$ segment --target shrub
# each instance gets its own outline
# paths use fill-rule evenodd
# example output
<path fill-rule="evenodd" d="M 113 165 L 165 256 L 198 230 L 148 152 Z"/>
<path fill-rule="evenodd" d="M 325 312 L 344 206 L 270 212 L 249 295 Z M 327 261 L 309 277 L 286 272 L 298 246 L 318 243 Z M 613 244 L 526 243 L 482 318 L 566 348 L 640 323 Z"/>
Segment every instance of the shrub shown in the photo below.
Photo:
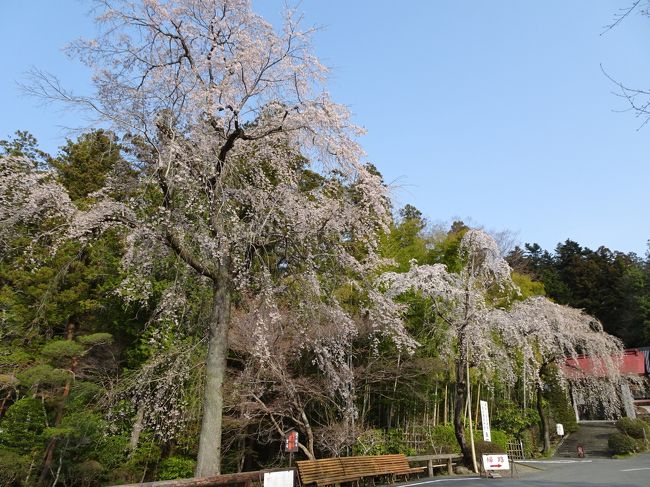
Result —
<path fill-rule="evenodd" d="M 11 486 L 27 471 L 30 461 L 30 456 L 23 456 L 0 447 L 0 485 L 5 486 Z"/>
<path fill-rule="evenodd" d="M 363 432 L 357 437 L 353 450 L 353 455 L 380 455 L 388 453 L 383 431 L 379 429 L 370 429 Z"/>
<path fill-rule="evenodd" d="M 430 441 L 435 448 L 447 453 L 459 453 L 460 449 L 455 436 L 453 424 L 441 424 L 432 428 L 429 433 L 430 437 Z"/>
<path fill-rule="evenodd" d="M 492 442 L 486 442 L 482 440 L 477 440 L 479 441 L 475 441 L 475 450 L 477 461 L 481 460 L 482 455 L 506 453 L 506 450 L 496 443 Z"/>
<path fill-rule="evenodd" d="M 495 412 L 492 421 L 492 426 L 511 434 L 518 435 L 528 428 L 538 423 L 540 419 L 537 411 L 529 408 L 524 411 L 517 405 L 511 402 L 499 406 Z"/>
<path fill-rule="evenodd" d="M 414 455 L 418 452 L 416 450 L 408 446 L 404 433 L 401 429 L 390 429 L 387 434 L 386 441 L 387 452 L 392 454 L 396 454 L 400 453 L 406 455 Z"/>
<path fill-rule="evenodd" d="M 609 436 L 608 442 L 608 446 L 610 450 L 615 454 L 625 454 L 634 453 L 637 449 L 637 444 L 635 440 L 629 436 L 622 433 L 617 432 Z"/>
<path fill-rule="evenodd" d="M 506 432 L 495 429 L 491 429 L 491 443 L 496 445 L 503 450 L 496 453 L 501 453 L 506 451 L 508 442 L 514 438 Z M 475 431 L 475 439 L 482 441 L 482 431 Z"/>
<path fill-rule="evenodd" d="M 647 429 L 650 429 L 646 423 L 642 420 L 625 417 L 620 419 L 616 422 L 616 426 L 619 431 L 628 436 L 637 439 L 644 439 L 648 433 Z"/>
<path fill-rule="evenodd" d="M 537 427 L 531 427 L 521 433 L 519 438 L 522 442 L 524 455 L 527 458 L 533 458 L 539 454 L 538 439 L 539 431 Z"/>
<path fill-rule="evenodd" d="M 171 456 L 161 461 L 159 468 L 158 477 L 159 480 L 170 480 L 188 478 L 193 477 L 196 465 L 196 461 L 190 458 L 175 456 Z"/>

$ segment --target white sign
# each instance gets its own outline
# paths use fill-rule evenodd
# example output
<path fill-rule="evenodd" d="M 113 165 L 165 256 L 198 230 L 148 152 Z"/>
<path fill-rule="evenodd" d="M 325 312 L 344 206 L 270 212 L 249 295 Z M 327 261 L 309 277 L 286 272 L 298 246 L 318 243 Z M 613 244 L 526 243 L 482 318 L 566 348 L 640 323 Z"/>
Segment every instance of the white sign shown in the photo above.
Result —
<path fill-rule="evenodd" d="M 483 467 L 485 471 L 492 470 L 509 470 L 510 468 L 508 456 L 505 454 L 494 454 L 490 455 L 482 455 Z"/>
<path fill-rule="evenodd" d="M 556 423 L 556 432 L 558 436 L 564 436 L 564 429 L 562 424 L 558 423 L 557 425 Z"/>
<path fill-rule="evenodd" d="M 483 440 L 487 442 L 491 442 L 491 434 L 489 416 L 488 409 L 488 405 L 487 401 L 480 400 L 481 415 L 483 436 Z"/>
<path fill-rule="evenodd" d="M 264 487 L 293 487 L 294 481 L 294 471 L 279 471 L 275 472 L 264 472 Z"/>

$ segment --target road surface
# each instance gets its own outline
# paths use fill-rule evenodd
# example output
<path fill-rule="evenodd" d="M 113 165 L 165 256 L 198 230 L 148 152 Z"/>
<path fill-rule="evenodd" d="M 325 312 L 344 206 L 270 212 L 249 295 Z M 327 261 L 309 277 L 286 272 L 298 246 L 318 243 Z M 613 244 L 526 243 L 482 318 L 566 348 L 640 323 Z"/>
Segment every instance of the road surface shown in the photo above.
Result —
<path fill-rule="evenodd" d="M 476 487 L 482 485 L 486 487 L 514 486 L 535 487 L 581 487 L 598 486 L 621 487 L 650 487 L 650 453 L 623 460 L 607 459 L 563 460 L 545 460 L 534 462 L 524 462 L 531 468 L 519 468 L 519 474 L 512 478 L 508 477 L 487 479 L 478 477 L 444 476 L 410 482 L 406 485 L 417 487 Z"/>

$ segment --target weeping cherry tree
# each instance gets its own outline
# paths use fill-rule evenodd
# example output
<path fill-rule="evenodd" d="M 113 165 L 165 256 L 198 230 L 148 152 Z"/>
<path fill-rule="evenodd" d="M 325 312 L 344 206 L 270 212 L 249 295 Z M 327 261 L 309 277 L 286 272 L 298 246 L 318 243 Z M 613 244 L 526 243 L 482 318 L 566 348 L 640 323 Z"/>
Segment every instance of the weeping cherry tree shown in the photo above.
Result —
<path fill-rule="evenodd" d="M 621 405 L 619 390 L 621 377 L 619 366 L 623 351 L 621 341 L 606 333 L 598 320 L 578 309 L 557 304 L 542 296 L 535 296 L 522 301 L 515 302 L 509 310 L 494 309 L 490 314 L 489 321 L 500 328 L 514 329 L 519 337 L 516 349 L 526 364 L 527 373 L 525 382 L 535 388 L 537 396 L 537 406 L 540 417 L 544 452 L 550 451 L 550 435 L 548 419 L 543 407 L 542 395 L 548 374 L 553 373 L 558 375 L 560 385 L 566 390 L 570 384 L 575 397 L 580 397 L 590 406 L 601 405 L 607 417 L 614 417 L 619 413 Z M 588 374 L 572 369 L 570 363 L 578 364 L 577 359 L 586 355 L 593 366 Z"/>
<path fill-rule="evenodd" d="M 262 296 L 267 312 L 252 324 L 251 334 L 264 335 L 265 320 L 273 320 L 276 295 L 291 286 L 310 298 L 296 304 L 291 324 L 336 322 L 341 324 L 313 340 L 302 341 L 313 348 L 318 366 L 332 377 L 341 370 L 347 343 L 356 335 L 355 325 L 331 291 L 340 282 L 363 289 L 366 275 L 381 264 L 376 252 L 378 231 L 386 230 L 391 215 L 381 178 L 361 162 L 363 154 L 355 138 L 363 132 L 351 122 L 347 108 L 333 102 L 323 87 L 327 71 L 310 50 L 310 32 L 300 29 L 292 11 L 287 11 L 280 32 L 252 11 L 249 0 L 99 0 L 97 21 L 100 33 L 96 39 L 76 41 L 67 50 L 93 70 L 94 95 L 81 97 L 64 89 L 55 76 L 35 71 L 29 90 L 39 96 L 86 108 L 131 140 L 131 161 L 140 174 L 125 204 L 112 200 L 112 188 L 125 183 L 120 173 L 109 176 L 106 187 L 91 196 L 93 203 L 87 210 L 76 209 L 60 186 L 48 175 L 15 158 L 2 160 L 0 192 L 22 210 L 2 216 L 4 224 L 32 218 L 41 210 L 57 213 L 67 238 L 90 239 L 95 231 L 119 224 L 128 230 L 123 295 L 145 301 L 151 290 L 149 275 L 157 258 L 171 253 L 212 288 L 212 311 L 208 320 L 203 411 L 196 476 L 219 474 L 223 395 L 232 304 L 247 295 Z M 373 302 L 384 297 L 368 290 L 364 305 L 377 333 L 385 333 L 404 343 L 409 341 L 390 307 L 379 312 Z M 467 281 L 472 295 L 476 277 Z"/>
<path fill-rule="evenodd" d="M 505 343 L 510 343 L 516 334 L 510 321 L 488 321 L 489 311 L 517 288 L 510 277 L 511 269 L 501 255 L 498 246 L 493 238 L 481 230 L 470 229 L 462 237 L 459 248 L 462 267 L 459 273 L 450 272 L 444 264 L 426 265 L 413 264 L 409 271 L 404 273 L 387 273 L 382 276 L 382 282 L 386 286 L 388 295 L 395 297 L 409 291 L 415 291 L 431 299 L 433 310 L 438 317 L 436 324 L 444 329 L 443 347 L 440 351 L 442 356 L 450 358 L 455 363 L 456 389 L 454 403 L 454 421 L 455 435 L 467 463 L 473 456 L 465 436 L 463 419 L 468 390 L 466 370 L 470 366 L 488 375 L 499 373 L 504 382 L 513 383 L 515 378 Z"/>

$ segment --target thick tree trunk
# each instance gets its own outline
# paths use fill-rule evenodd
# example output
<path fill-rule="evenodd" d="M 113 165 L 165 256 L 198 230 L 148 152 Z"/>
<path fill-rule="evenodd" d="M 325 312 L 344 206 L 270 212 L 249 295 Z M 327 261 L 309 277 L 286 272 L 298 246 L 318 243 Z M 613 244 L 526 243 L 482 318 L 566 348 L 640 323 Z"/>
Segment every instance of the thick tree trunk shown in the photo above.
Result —
<path fill-rule="evenodd" d="M 471 466 L 472 460 L 471 451 L 466 441 L 463 421 L 465 416 L 464 411 L 466 406 L 467 390 L 467 386 L 465 378 L 465 370 L 464 361 L 459 358 L 456 362 L 456 385 L 454 403 L 454 426 L 456 439 L 460 447 L 466 464 Z"/>
<path fill-rule="evenodd" d="M 548 419 L 544 410 L 543 404 L 542 389 L 538 386 L 536 395 L 537 397 L 537 408 L 540 418 L 540 423 L 541 431 L 543 442 L 543 446 L 542 453 L 546 453 L 550 451 L 551 447 L 550 441 L 550 437 L 549 424 Z"/>
<path fill-rule="evenodd" d="M 226 364 L 228 349 L 228 333 L 230 318 L 230 289 L 227 276 L 222 271 L 220 280 L 214 284 L 213 305 L 210 322 L 208 348 L 206 363 L 206 373 L 202 423 L 199 441 L 199 449 L 195 474 L 198 478 L 220 474 L 222 421 L 223 397 L 223 385 L 226 369 Z"/>

